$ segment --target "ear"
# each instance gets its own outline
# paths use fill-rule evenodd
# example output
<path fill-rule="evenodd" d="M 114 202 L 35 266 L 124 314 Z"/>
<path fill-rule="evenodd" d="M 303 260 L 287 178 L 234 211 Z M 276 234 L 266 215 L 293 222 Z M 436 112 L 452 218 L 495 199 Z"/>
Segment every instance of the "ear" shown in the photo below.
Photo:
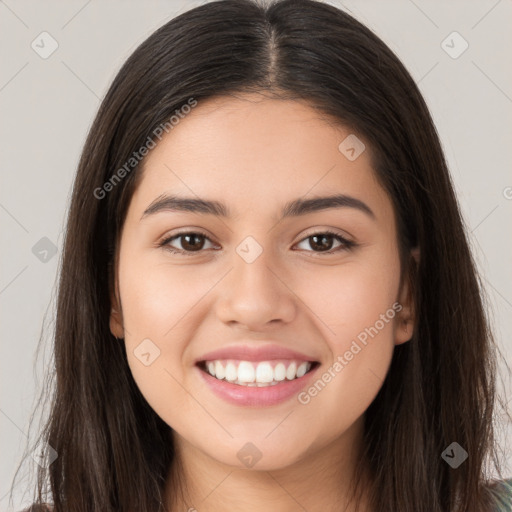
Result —
<path fill-rule="evenodd" d="M 114 281 L 113 285 L 110 291 L 110 302 L 111 306 L 110 319 L 110 330 L 114 337 L 120 339 L 124 339 L 124 324 L 122 315 L 121 304 L 119 298 L 119 292 L 117 284 L 117 277 L 111 281 Z"/>
<path fill-rule="evenodd" d="M 404 278 L 398 301 L 402 307 L 396 317 L 394 328 L 394 336 L 396 345 L 402 344 L 408 341 L 412 338 L 415 326 L 417 321 L 414 300 L 414 295 L 413 290 L 415 283 L 416 273 L 415 271 L 420 259 L 420 255 L 419 248 L 412 248 L 410 255 L 409 268 L 410 270 Z"/>

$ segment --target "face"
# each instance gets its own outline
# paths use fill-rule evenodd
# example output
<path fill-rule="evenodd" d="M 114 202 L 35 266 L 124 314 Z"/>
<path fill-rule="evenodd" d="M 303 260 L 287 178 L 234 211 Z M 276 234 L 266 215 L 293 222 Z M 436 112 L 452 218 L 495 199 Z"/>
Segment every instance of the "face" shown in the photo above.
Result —
<path fill-rule="evenodd" d="M 131 200 L 120 239 L 111 325 L 112 333 L 125 340 L 127 356 L 134 379 L 151 408 L 177 433 L 177 438 L 205 456 L 236 467 L 249 467 L 251 457 L 259 458 L 257 469 L 281 469 L 328 447 L 348 433 L 361 419 L 379 390 L 387 372 L 395 345 L 409 340 L 413 329 L 406 287 L 400 288 L 400 267 L 395 220 L 391 201 L 372 171 L 368 144 L 365 150 L 350 131 L 328 122 L 303 102 L 247 96 L 211 99 L 199 104 L 166 135 L 146 157 L 142 178 Z M 169 197 L 216 202 L 212 205 L 172 202 Z M 340 195 L 336 202 L 310 200 Z"/>

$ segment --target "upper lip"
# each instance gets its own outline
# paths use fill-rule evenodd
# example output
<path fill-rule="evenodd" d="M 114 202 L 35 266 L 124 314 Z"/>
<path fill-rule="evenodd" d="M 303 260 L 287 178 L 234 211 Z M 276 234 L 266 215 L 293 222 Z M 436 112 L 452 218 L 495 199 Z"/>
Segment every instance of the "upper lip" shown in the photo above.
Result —
<path fill-rule="evenodd" d="M 226 347 L 212 351 L 196 359 L 196 363 L 214 360 L 226 360 L 231 359 L 235 360 L 256 361 L 266 361 L 280 359 L 289 359 L 316 362 L 315 358 L 299 352 L 286 348 L 281 345 L 271 344 L 255 347 L 247 345 L 235 345 Z"/>

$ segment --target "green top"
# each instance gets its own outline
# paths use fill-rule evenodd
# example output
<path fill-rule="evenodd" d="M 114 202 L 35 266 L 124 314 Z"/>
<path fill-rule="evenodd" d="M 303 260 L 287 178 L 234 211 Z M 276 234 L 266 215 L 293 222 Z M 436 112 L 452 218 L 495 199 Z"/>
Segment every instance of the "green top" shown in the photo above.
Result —
<path fill-rule="evenodd" d="M 495 496 L 496 500 L 495 508 L 492 508 L 493 512 L 512 512 L 512 478 L 505 480 L 501 481 L 492 487 L 493 495 Z"/>
<path fill-rule="evenodd" d="M 505 480 L 494 482 L 491 488 L 496 501 L 495 505 L 491 510 L 494 512 L 512 512 L 512 478 Z M 46 506 L 34 504 L 30 507 L 20 512 L 49 512 L 53 509 L 51 507 L 47 508 Z"/>

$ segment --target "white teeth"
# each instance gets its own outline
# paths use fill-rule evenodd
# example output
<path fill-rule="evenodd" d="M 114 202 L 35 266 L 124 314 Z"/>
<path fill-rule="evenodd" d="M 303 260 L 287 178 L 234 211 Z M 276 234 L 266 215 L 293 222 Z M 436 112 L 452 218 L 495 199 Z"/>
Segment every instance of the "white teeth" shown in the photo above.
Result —
<path fill-rule="evenodd" d="M 299 364 L 301 365 L 297 368 L 297 377 L 299 378 L 303 376 L 307 371 L 307 363 L 305 362 L 303 363 Z"/>
<path fill-rule="evenodd" d="M 278 363 L 274 369 L 274 379 L 277 381 L 283 381 L 286 377 L 286 368 L 284 364 L 282 363 Z"/>
<path fill-rule="evenodd" d="M 290 364 L 286 372 L 286 378 L 289 380 L 293 380 L 296 376 L 296 368 L 297 370 L 296 363 L 294 362 Z"/>
<path fill-rule="evenodd" d="M 224 379 L 225 375 L 225 371 L 223 365 L 219 362 L 221 361 L 216 361 L 215 364 L 215 377 L 221 380 Z"/>
<path fill-rule="evenodd" d="M 228 363 L 226 366 L 225 377 L 225 379 L 232 382 L 236 381 L 238 377 L 237 370 L 236 366 L 232 363 Z"/>
<path fill-rule="evenodd" d="M 257 365 L 256 372 L 256 382 L 261 383 L 269 383 L 273 381 L 273 370 L 270 364 L 271 363 L 263 362 Z"/>
<path fill-rule="evenodd" d="M 225 380 L 235 384 L 253 387 L 265 387 L 271 385 L 275 385 L 285 380 L 292 380 L 304 376 L 311 368 L 311 363 L 303 361 L 292 361 L 286 364 L 279 362 L 273 367 L 270 361 L 263 361 L 258 363 L 246 361 L 227 361 L 216 360 L 216 361 L 207 361 L 206 366 L 207 373 L 220 380 Z"/>
<path fill-rule="evenodd" d="M 256 379 L 254 366 L 250 363 L 245 361 L 241 361 L 238 367 L 238 381 L 246 383 L 253 383 Z"/>

